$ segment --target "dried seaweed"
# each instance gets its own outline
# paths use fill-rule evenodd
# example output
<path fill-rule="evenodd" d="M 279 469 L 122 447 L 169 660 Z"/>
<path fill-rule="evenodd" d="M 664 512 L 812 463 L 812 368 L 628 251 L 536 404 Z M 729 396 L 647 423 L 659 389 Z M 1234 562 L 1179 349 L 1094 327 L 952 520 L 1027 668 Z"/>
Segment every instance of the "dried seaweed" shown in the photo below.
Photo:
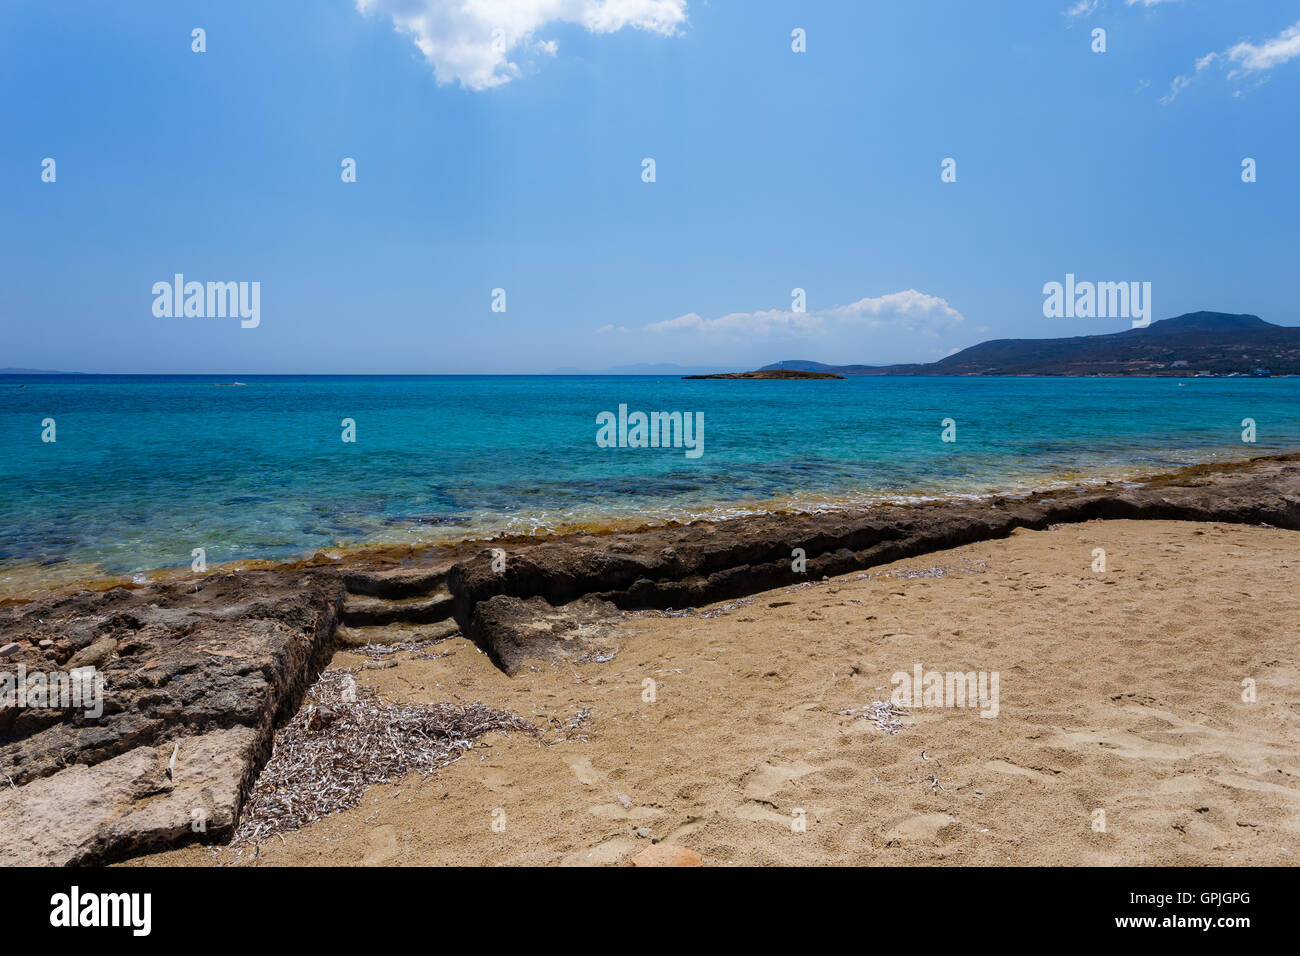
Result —
<path fill-rule="evenodd" d="M 460 706 L 447 703 L 416 705 L 383 701 L 374 690 L 360 685 L 354 676 L 359 669 L 330 668 L 323 672 L 299 712 L 277 733 L 272 755 L 253 788 L 232 845 L 256 844 L 271 835 L 298 829 L 339 811 L 357 806 L 369 785 L 397 780 L 413 772 L 429 775 L 461 758 L 473 748 L 475 740 L 490 732 L 520 731 L 537 735 L 537 727 L 517 715 L 493 709 L 479 702 Z"/>
<path fill-rule="evenodd" d="M 732 611 L 750 606 L 758 599 L 754 597 L 748 597 L 715 605 L 706 610 L 699 610 L 692 607 L 683 609 L 645 610 L 631 612 L 630 617 L 690 618 L 714 619 Z"/>
<path fill-rule="evenodd" d="M 575 740 L 582 743 L 587 743 L 589 739 L 587 734 L 580 732 L 592 717 L 592 710 L 588 707 L 581 707 L 566 723 L 555 717 L 548 718 L 549 729 L 557 731 L 558 737 L 545 742 L 549 744 Z"/>
<path fill-rule="evenodd" d="M 891 702 L 876 701 L 866 707 L 844 710 L 838 712 L 843 715 L 857 715 L 862 719 L 874 722 L 878 728 L 891 735 L 899 733 L 902 728 L 901 717 L 910 716 L 909 712 L 898 707 Z"/>
<path fill-rule="evenodd" d="M 854 576 L 851 580 L 941 578 L 951 573 L 974 574 L 982 574 L 988 571 L 988 562 L 964 560 L 954 567 L 946 566 L 937 566 L 925 568 L 898 568 L 870 572 Z"/>
<path fill-rule="evenodd" d="M 614 660 L 617 655 L 617 651 L 605 651 L 589 650 L 581 655 L 570 660 L 558 660 L 552 662 L 552 666 L 557 666 L 573 664 L 606 663 Z"/>
<path fill-rule="evenodd" d="M 350 652 L 373 659 L 381 659 L 400 652 L 411 652 L 424 651 L 454 637 L 460 637 L 459 631 L 450 635 L 433 639 L 409 641 L 381 644 L 375 643 L 360 645 L 348 648 Z M 435 655 L 416 655 L 421 659 L 445 656 L 448 652 Z"/>

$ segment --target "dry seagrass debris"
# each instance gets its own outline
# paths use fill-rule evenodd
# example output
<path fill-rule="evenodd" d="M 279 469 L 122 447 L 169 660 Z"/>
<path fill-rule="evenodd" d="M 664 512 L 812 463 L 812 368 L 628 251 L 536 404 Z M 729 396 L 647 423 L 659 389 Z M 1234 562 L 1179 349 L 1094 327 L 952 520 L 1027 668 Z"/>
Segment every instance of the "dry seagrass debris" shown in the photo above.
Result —
<path fill-rule="evenodd" d="M 524 718 L 476 702 L 464 705 L 445 703 L 417 705 L 383 701 L 374 690 L 360 685 L 355 676 L 359 669 L 332 668 L 324 670 L 297 714 L 277 733 L 272 754 L 251 793 L 231 845 L 255 844 L 272 835 L 304 827 L 334 813 L 357 806 L 369 785 L 397 780 L 415 771 L 428 776 L 461 758 L 474 747 L 475 740 L 490 732 L 520 731 L 536 736 L 539 730 Z"/>
<path fill-rule="evenodd" d="M 700 610 L 692 607 L 683 609 L 645 610 L 631 612 L 630 617 L 691 618 L 714 619 L 732 611 L 750 606 L 758 599 L 754 597 L 747 597 L 716 605 L 706 610 Z"/>
<path fill-rule="evenodd" d="M 549 719 L 550 728 L 558 732 L 559 737 L 553 742 L 575 740 L 586 744 L 589 740 L 587 734 L 580 732 L 592 717 L 592 710 L 588 707 L 581 707 L 566 723 L 555 716 Z"/>
<path fill-rule="evenodd" d="M 846 578 L 847 581 L 858 581 L 882 579 L 906 579 L 941 578 L 953 573 L 972 574 L 983 574 L 988 572 L 988 562 L 964 560 L 953 566 L 913 567 L 889 569 L 859 573 Z M 808 581 L 786 587 L 784 592 L 789 593 L 830 583 L 826 578 L 820 581 Z"/>
<path fill-rule="evenodd" d="M 617 651 L 588 651 L 583 654 L 568 661 L 561 660 L 553 661 L 552 666 L 571 664 L 606 663 L 613 660 L 617 655 Z"/>
<path fill-rule="evenodd" d="M 901 717 L 910 716 L 909 712 L 898 707 L 891 702 L 876 701 L 865 707 L 843 710 L 838 713 L 845 715 L 857 715 L 862 719 L 874 722 L 878 728 L 889 734 L 897 734 L 902 728 Z"/>
<path fill-rule="evenodd" d="M 353 653 L 373 659 L 381 659 L 400 652 L 411 652 L 424 651 L 451 638 L 460 636 L 458 632 L 449 636 L 428 640 L 407 641 L 388 644 L 368 644 L 356 646 L 348 649 Z M 434 656 L 445 656 L 447 652 Z M 425 655 L 416 655 L 422 657 Z"/>
<path fill-rule="evenodd" d="M 854 576 L 851 580 L 940 578 L 952 573 L 973 574 L 982 574 L 988 571 L 988 562 L 963 560 L 956 566 L 937 566 L 925 568 L 910 567 L 868 572 Z"/>

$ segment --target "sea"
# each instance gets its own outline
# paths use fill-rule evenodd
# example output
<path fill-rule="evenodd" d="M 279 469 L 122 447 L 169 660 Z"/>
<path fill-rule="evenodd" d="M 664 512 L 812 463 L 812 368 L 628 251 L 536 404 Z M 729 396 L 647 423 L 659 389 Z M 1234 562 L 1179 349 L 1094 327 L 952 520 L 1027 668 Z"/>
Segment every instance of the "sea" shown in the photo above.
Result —
<path fill-rule="evenodd" d="M 868 377 L 839 380 L 689 380 L 666 376 L 86 376 L 0 375 L 0 594 L 71 581 L 191 566 L 198 548 L 208 564 L 257 559 L 282 560 L 387 545 L 435 545 L 500 536 L 639 526 L 785 510 L 820 511 L 1128 480 L 1186 465 L 1300 450 L 1300 378 L 1253 379 L 1137 378 Z M 638 412 L 679 412 L 704 425 L 699 457 L 684 447 L 636 447 L 636 439 L 598 442 L 600 416 L 619 417 L 626 421 Z"/>

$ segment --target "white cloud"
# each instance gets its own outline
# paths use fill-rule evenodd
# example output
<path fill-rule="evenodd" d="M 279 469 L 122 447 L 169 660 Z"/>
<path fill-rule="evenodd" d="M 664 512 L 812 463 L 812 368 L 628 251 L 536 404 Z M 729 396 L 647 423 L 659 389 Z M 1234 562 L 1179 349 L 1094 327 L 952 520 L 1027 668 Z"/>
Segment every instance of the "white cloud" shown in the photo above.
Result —
<path fill-rule="evenodd" d="M 963 316 L 943 299 L 910 289 L 874 298 L 864 298 L 848 305 L 835 307 L 827 312 L 827 316 L 847 323 L 864 324 L 872 328 L 884 326 L 900 327 L 929 334 L 938 334 L 964 321 Z"/>
<path fill-rule="evenodd" d="M 689 313 L 675 318 L 648 324 L 643 328 L 655 332 L 688 331 L 707 333 L 736 333 L 770 335 L 776 333 L 811 333 L 819 330 L 823 319 L 811 313 L 773 310 L 748 313 L 732 313 L 713 319 L 706 319 L 695 313 Z"/>
<path fill-rule="evenodd" d="M 1235 65 L 1236 69 L 1228 74 L 1230 78 L 1242 73 L 1246 73 L 1270 70 L 1300 56 L 1300 20 L 1276 37 L 1269 39 L 1258 45 L 1243 41 L 1228 49 L 1224 55 L 1227 60 Z"/>
<path fill-rule="evenodd" d="M 438 84 L 458 83 L 471 90 L 482 90 L 506 84 L 521 74 L 518 63 L 510 58 L 522 54 L 556 55 L 559 47 L 554 40 L 536 40 L 533 35 L 548 25 L 558 23 L 576 24 L 596 34 L 612 33 L 629 26 L 670 37 L 686 22 L 686 0 L 356 0 L 357 9 L 364 14 L 377 13 L 389 16 L 400 33 L 408 34 L 432 65 Z"/>
<path fill-rule="evenodd" d="M 1171 83 L 1170 93 L 1160 99 L 1162 104 L 1168 104 L 1198 76 L 1216 63 L 1223 63 L 1228 67 L 1227 78 L 1233 80 L 1256 75 L 1262 80 L 1267 72 L 1300 56 L 1300 20 L 1279 34 L 1258 44 L 1242 41 L 1224 51 L 1207 53 L 1196 61 L 1193 73 L 1176 76 Z"/>
<path fill-rule="evenodd" d="M 1176 76 L 1171 82 L 1170 91 L 1160 99 L 1161 104 L 1166 105 L 1174 100 L 1181 91 L 1191 84 L 1193 79 L 1193 75 L 1184 74 Z"/>
<path fill-rule="evenodd" d="M 1099 8 L 1099 0 L 1078 0 L 1064 11 L 1064 15 L 1071 20 L 1092 15 Z M 1163 3 L 1176 2 L 1178 0 L 1125 0 L 1125 5 L 1130 7 L 1140 5 L 1149 8 Z"/>
<path fill-rule="evenodd" d="M 808 336 L 822 333 L 830 324 L 876 328 L 891 327 L 935 336 L 960 324 L 965 319 L 943 299 L 911 289 L 872 298 L 864 298 L 852 303 L 814 312 L 798 312 L 779 310 L 731 313 L 714 319 L 705 319 L 695 312 L 646 325 L 645 330 L 656 332 L 690 332 L 712 334 L 768 335 L 779 334 Z"/>
<path fill-rule="evenodd" d="M 1072 6 L 1065 11 L 1063 15 L 1072 20 L 1081 17 L 1085 17 L 1089 16 L 1096 11 L 1098 4 L 1098 0 L 1079 0 Z"/>

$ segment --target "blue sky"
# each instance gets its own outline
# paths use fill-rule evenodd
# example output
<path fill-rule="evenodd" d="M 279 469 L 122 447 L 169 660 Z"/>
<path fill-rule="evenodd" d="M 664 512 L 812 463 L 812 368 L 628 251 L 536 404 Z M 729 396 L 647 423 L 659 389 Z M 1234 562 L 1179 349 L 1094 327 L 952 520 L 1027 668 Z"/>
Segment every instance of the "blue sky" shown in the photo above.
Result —
<path fill-rule="evenodd" d="M 111 372 L 347 373 L 532 372 L 653 362 L 751 367 L 790 357 L 840 362 L 928 361 L 988 338 L 1121 331 L 1127 319 L 1045 319 L 1042 286 L 1073 272 L 1082 281 L 1151 281 L 1155 319 L 1199 309 L 1252 312 L 1280 324 L 1300 324 L 1295 290 L 1300 202 L 1300 2 L 1210 0 L 751 2 L 683 0 L 365 0 L 90 3 L 8 0 L 0 9 L 0 96 L 6 133 L 0 146 L 0 365 Z M 151 287 L 180 271 L 188 280 L 261 282 L 261 324 L 248 330 L 230 318 L 155 318 Z M 356 158 L 357 183 L 341 182 L 342 158 Z M 1242 158 L 1256 159 L 1258 182 L 1241 182 Z M 941 161 L 956 159 L 957 182 L 940 182 Z M 193 28 L 206 30 L 206 53 L 191 51 Z M 56 182 L 41 182 L 43 158 L 56 160 Z M 492 312 L 492 289 L 506 289 L 506 312 Z M 792 311 L 792 288 L 806 290 L 806 312 Z M 791 51 L 793 29 L 806 31 L 806 53 Z M 1106 53 L 1092 52 L 1094 28 L 1106 30 Z M 643 158 L 655 159 L 656 182 L 642 182 Z"/>

